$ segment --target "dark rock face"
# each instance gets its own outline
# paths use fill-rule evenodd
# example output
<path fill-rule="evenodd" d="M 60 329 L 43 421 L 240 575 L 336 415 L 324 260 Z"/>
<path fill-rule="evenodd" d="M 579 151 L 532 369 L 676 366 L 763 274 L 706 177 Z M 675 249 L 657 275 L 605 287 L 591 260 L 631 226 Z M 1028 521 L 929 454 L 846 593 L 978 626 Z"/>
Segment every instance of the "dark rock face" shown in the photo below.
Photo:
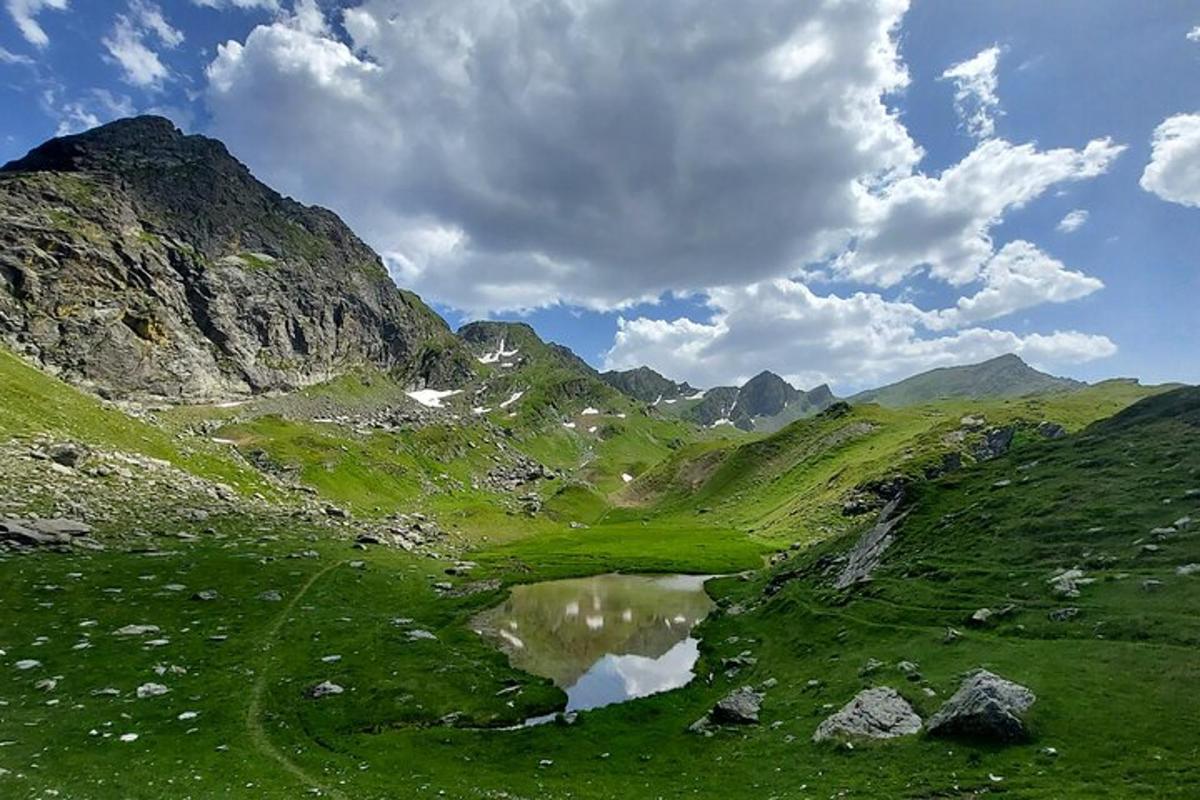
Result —
<path fill-rule="evenodd" d="M 661 400 L 673 400 L 695 395 L 698 391 L 687 383 L 677 383 L 663 376 L 649 367 L 642 366 L 634 369 L 622 371 L 608 371 L 601 374 L 601 378 L 607 383 L 630 397 L 646 403 L 654 403 Z"/>
<path fill-rule="evenodd" d="M 1019 741 L 1027 737 L 1027 732 L 1022 716 L 1036 701 L 1036 696 L 1027 688 L 984 670 L 978 670 L 967 678 L 956 692 L 928 722 L 927 729 L 930 735 L 957 736 L 1003 742 Z"/>
<path fill-rule="evenodd" d="M 442 321 L 414 295 L 395 288 L 378 256 L 331 212 L 288 200 L 256 180 L 219 142 L 200 136 L 185 136 L 164 118 L 142 117 L 118 121 L 79 135 L 54 139 L 0 170 L 0 338 L 65 378 L 112 397 L 161 397 L 178 400 L 216 399 L 300 387 L 330 379 L 355 366 L 370 365 L 393 371 L 412 387 L 451 387 L 472 375 L 472 361 Z"/>
<path fill-rule="evenodd" d="M 738 399 L 739 391 L 738 387 L 716 387 L 706 391 L 703 398 L 688 414 L 689 418 L 701 425 L 711 426 L 720 420 L 730 420 Z"/>
<path fill-rule="evenodd" d="M 1013 441 L 1016 431 L 1015 427 L 1008 427 L 991 429 L 985 435 L 983 441 L 978 444 L 974 451 L 976 459 L 982 461 L 998 458 L 1008 452 Z"/>
<path fill-rule="evenodd" d="M 748 417 L 773 416 L 798 399 L 802 393 L 793 387 L 777 375 L 768 371 L 764 371 L 750 380 L 741 388 L 738 398 L 738 411 Z"/>

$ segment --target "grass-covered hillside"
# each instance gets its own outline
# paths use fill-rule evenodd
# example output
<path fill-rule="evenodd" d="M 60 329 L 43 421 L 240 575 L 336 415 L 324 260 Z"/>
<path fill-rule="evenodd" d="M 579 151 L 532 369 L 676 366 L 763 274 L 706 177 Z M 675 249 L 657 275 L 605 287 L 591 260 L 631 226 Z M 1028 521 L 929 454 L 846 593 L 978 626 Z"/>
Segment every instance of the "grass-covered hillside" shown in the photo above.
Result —
<path fill-rule="evenodd" d="M 951 401 L 893 410 L 876 405 L 837 406 L 813 418 L 799 421 L 774 434 L 747 442 L 699 442 L 679 450 L 634 482 L 617 499 L 622 508 L 615 516 L 664 520 L 705 518 L 777 543 L 812 542 L 863 524 L 861 514 L 883 504 L 870 502 L 875 491 L 887 491 L 896 478 L 908 483 L 990 456 L 987 445 L 990 432 L 1011 430 L 1016 444 L 1079 429 L 1159 390 L 1131 382 L 1111 381 L 1077 391 L 1025 398 Z M 866 500 L 854 514 L 846 514 L 848 501 Z"/>
<path fill-rule="evenodd" d="M 762 546 L 707 514 L 534 531 L 503 543 L 477 540 L 468 557 L 478 565 L 447 576 L 451 561 L 374 546 L 359 550 L 314 524 L 247 515 L 193 524 L 194 537 L 157 532 L 137 547 L 67 555 L 48 551 L 0 558 L 0 642 L 9 676 L 0 712 L 7 745 L 0 754 L 5 796 L 163 797 L 538 797 L 970 797 L 997 794 L 1020 798 L 1188 797 L 1196 781 L 1200 706 L 1185 688 L 1197 682 L 1200 591 L 1200 541 L 1190 520 L 1200 518 L 1200 394 L 1181 390 L 1144 400 L 1106 420 L 1088 424 L 1057 411 L 1074 432 L 1059 439 L 1019 436 L 1005 454 L 909 487 L 903 521 L 868 582 L 841 591 L 832 587 L 860 532 L 835 536 L 760 571 Z M 474 613 L 501 600 L 505 584 L 614 570 L 747 574 L 709 583 L 722 611 L 703 623 L 699 679 L 679 690 L 582 714 L 574 725 L 502 730 L 562 701 L 548 682 L 514 671 L 499 652 L 469 628 Z M 916 735 L 852 747 L 810 741 L 819 722 L 866 686 L 896 689 L 926 720 L 977 666 L 1028 686 L 1038 697 L 1027 715 L 1028 739 L 1009 745 Z M 744 684 L 764 692 L 759 724 L 699 734 L 687 730 L 719 697 Z M 1053 578 L 1075 568 L 1077 596 L 1057 594 Z M 324 680 L 341 686 L 341 693 L 311 700 L 306 692 Z M 983 627 L 967 621 L 985 606 L 995 612 Z"/>

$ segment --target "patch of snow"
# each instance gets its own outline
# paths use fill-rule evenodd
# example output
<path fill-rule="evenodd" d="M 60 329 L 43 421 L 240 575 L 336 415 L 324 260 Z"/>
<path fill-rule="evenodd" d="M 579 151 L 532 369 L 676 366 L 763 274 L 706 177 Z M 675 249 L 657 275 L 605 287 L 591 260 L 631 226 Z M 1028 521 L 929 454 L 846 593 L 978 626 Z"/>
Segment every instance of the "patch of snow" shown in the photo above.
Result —
<path fill-rule="evenodd" d="M 500 408 L 507 408 L 522 397 L 524 393 L 523 391 L 516 391 L 507 400 L 500 403 Z"/>
<path fill-rule="evenodd" d="M 488 353 L 476 359 L 481 363 L 488 364 L 501 362 L 503 358 L 507 358 L 519 354 L 519 349 L 514 349 L 510 351 L 505 349 L 506 344 L 506 340 L 502 338 L 497 351 L 493 353 Z M 505 364 L 502 366 L 511 366 L 511 364 Z"/>
<path fill-rule="evenodd" d="M 601 413 L 598 409 L 591 407 L 587 407 L 580 413 L 583 415 L 597 415 Z"/>
<path fill-rule="evenodd" d="M 562 424 L 564 428 L 571 429 L 576 429 L 576 422 L 564 422 Z"/>
<path fill-rule="evenodd" d="M 591 426 L 587 429 L 589 433 L 594 433 L 598 430 L 598 426 Z"/>
<path fill-rule="evenodd" d="M 662 401 L 663 397 L 661 394 L 660 394 L 653 403 L 651 403 L 652 406 L 656 406 Z"/>
<path fill-rule="evenodd" d="M 672 398 L 674 399 L 669 399 L 664 402 L 669 405 L 674 404 L 678 402 L 678 398 Z"/>
<path fill-rule="evenodd" d="M 711 424 L 710 428 L 715 428 L 720 426 L 731 425 L 733 424 L 731 420 L 727 418 L 723 418 L 717 420 Z"/>
<path fill-rule="evenodd" d="M 407 396 L 424 406 L 432 408 L 438 408 L 442 407 L 442 400 L 448 397 L 460 394 L 462 390 L 446 390 L 424 389 L 411 392 L 406 392 Z"/>
<path fill-rule="evenodd" d="M 704 398 L 707 394 L 707 390 L 701 390 L 695 394 L 684 399 L 691 400 L 700 400 Z"/>
<path fill-rule="evenodd" d="M 236 401 L 228 401 L 216 404 L 214 407 L 223 409 L 240 407 L 249 401 L 241 400 Z"/>
<path fill-rule="evenodd" d="M 627 418 L 627 414 L 623 412 L 616 414 L 616 417 L 620 419 L 625 419 Z"/>
<path fill-rule="evenodd" d="M 235 445 L 236 441 L 224 438 L 216 437 L 212 437 L 211 440 L 213 443 L 225 445 Z"/>
<path fill-rule="evenodd" d="M 621 476 L 623 482 L 628 483 L 634 480 L 633 476 L 627 473 L 622 473 Z"/>
<path fill-rule="evenodd" d="M 489 413 L 492 409 L 488 407 L 484 407 L 476 407 L 472 409 L 472 413 L 476 415 L 483 415 Z"/>

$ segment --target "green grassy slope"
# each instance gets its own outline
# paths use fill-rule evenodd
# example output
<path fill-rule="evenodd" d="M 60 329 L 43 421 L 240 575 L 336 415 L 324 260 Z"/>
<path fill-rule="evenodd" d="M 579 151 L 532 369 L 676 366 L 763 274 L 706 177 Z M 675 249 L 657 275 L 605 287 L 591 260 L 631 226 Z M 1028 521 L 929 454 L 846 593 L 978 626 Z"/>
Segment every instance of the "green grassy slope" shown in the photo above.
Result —
<path fill-rule="evenodd" d="M 272 491 L 259 473 L 229 456 L 226 449 L 201 437 L 182 438 L 152 423 L 137 419 L 40 371 L 4 349 L 0 347 L 0 438 L 47 436 L 157 458 L 204 478 L 229 484 L 244 491 Z"/>
<path fill-rule="evenodd" d="M 1075 391 L 1086 385 L 1070 379 L 1060 378 L 1037 371 L 1013 354 L 1007 354 L 977 364 L 935 369 L 905 379 L 890 385 L 860 393 L 849 399 L 855 403 L 876 403 L 890 407 L 901 407 L 954 398 L 984 398 L 1015 397 Z"/>
<path fill-rule="evenodd" d="M 474 613 L 502 597 L 490 584 L 477 594 L 439 597 L 430 584 L 445 579 L 439 562 L 384 550 L 350 551 L 346 545 L 312 540 L 304 528 L 266 531 L 253 520 L 229 524 L 224 540 L 170 544 L 171 556 L 153 559 L 117 552 L 65 558 L 49 554 L 0 561 L 0 635 L 8 660 L 36 658 L 41 666 L 11 673 L 0 716 L 11 742 L 0 757 L 18 797 L 45 796 L 46 790 L 98 798 L 164 796 L 290 798 L 312 791 L 330 797 L 380 798 L 403 796 L 580 798 L 651 797 L 972 797 L 997 794 L 1019 798 L 1189 797 L 1200 776 L 1200 700 L 1187 689 L 1199 680 L 1200 576 L 1176 574 L 1177 566 L 1200 561 L 1200 530 L 1181 525 L 1146 552 L 1151 530 L 1200 513 L 1200 393 L 1192 390 L 1157 397 L 1062 441 L 1020 440 L 1010 455 L 916 487 L 910 513 L 872 583 L 847 593 L 832 590 L 822 566 L 853 543 L 850 535 L 797 554 L 775 569 L 797 576 L 772 595 L 763 594 L 771 574 L 710 584 L 725 612 L 704 623 L 700 679 L 681 690 L 586 713 L 577 724 L 516 731 L 485 730 L 552 707 L 562 697 L 545 682 L 517 673 L 467 625 Z M 892 685 L 926 717 L 953 691 L 964 671 L 983 665 L 1032 688 L 1040 697 L 1029 716 L 1032 740 L 1008 747 L 916 737 L 848 749 L 809 742 L 818 721 L 866 685 Z M 715 529 L 634 525 L 596 527 L 482 550 L 474 580 L 526 581 L 619 568 L 733 572 L 758 562 L 745 537 Z M 761 725 L 702 738 L 686 727 L 731 688 L 768 680 Z M 1046 579 L 1075 565 L 1097 580 L 1073 600 L 1052 597 Z M 156 623 L 169 644 L 153 648 L 110 633 L 129 623 Z M 990 629 L 967 629 L 963 621 L 976 607 L 1015 608 Z M 302 694 L 321 679 L 338 682 L 347 692 L 314 702 Z M 749 650 L 757 662 L 727 676 L 721 660 Z M 137 699 L 132 690 L 148 680 L 170 687 L 163 697 Z M 1069 604 L 1080 611 L 1070 622 L 1051 622 L 1047 612 Z M 187 599 L 202 587 L 220 592 L 210 604 Z M 900 659 L 918 664 L 916 681 L 896 669 Z M 283 592 L 281 604 L 257 599 L 268 588 Z M 416 628 L 431 631 L 437 640 L 409 640 Z M 957 642 L 943 643 L 950 625 L 964 631 Z M 47 676 L 59 676 L 50 692 L 34 686 Z M 861 670 L 870 658 L 883 663 L 868 675 Z M 154 665 L 186 667 L 158 676 Z M 110 685 L 118 697 L 91 694 Z M 286 557 L 310 549 L 315 558 Z"/>
<path fill-rule="evenodd" d="M 895 475 L 918 477 L 941 463 L 943 453 L 968 447 L 989 427 L 1019 426 L 1018 438 L 1037 438 L 1031 429 L 1042 421 L 1052 421 L 1074 431 L 1161 389 L 1114 380 L 1075 392 L 1005 400 L 959 400 L 902 409 L 888 409 L 873 405 L 854 406 L 847 413 L 827 414 L 794 423 L 775 434 L 748 442 L 700 443 L 682 449 L 629 486 L 619 499 L 626 508 L 614 514 L 614 518 L 694 519 L 698 511 L 718 525 L 740 528 L 766 540 L 778 542 L 812 542 L 857 524 L 841 517 L 842 501 L 853 488 L 866 482 Z M 983 417 L 987 423 L 960 442 L 954 440 L 966 416 Z"/>

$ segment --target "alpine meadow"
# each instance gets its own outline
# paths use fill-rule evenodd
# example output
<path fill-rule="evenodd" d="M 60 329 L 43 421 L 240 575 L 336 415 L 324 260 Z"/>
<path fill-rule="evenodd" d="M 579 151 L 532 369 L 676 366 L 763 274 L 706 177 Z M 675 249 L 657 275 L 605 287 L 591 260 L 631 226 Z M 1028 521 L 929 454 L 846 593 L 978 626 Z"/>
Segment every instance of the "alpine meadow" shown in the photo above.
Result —
<path fill-rule="evenodd" d="M 0 797 L 31 800 L 234 799 L 697 800 L 1198 798 L 1200 787 L 1200 9 L 1185 0 L 979 0 L 660 0 L 4 0 L 0 13 L 0 681 Z"/>

